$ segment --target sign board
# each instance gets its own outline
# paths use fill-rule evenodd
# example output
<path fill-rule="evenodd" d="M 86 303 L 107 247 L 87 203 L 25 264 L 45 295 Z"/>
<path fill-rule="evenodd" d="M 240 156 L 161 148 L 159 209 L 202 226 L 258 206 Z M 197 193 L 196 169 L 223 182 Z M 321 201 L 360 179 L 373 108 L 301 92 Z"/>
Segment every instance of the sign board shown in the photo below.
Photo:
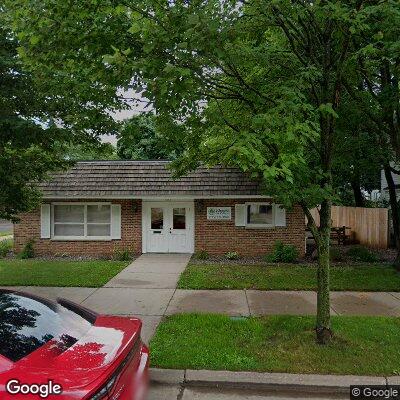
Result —
<path fill-rule="evenodd" d="M 231 207 L 207 207 L 207 220 L 231 220 Z"/>

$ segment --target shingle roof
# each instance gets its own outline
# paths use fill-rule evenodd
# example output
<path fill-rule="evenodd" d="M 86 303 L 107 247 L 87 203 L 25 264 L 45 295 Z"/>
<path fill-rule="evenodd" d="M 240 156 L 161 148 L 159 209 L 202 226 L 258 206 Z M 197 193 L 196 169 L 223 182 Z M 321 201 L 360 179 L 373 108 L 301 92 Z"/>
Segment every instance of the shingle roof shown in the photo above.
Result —
<path fill-rule="evenodd" d="M 193 197 L 232 196 L 236 195 L 241 196 L 262 195 L 259 182 L 253 179 L 248 175 L 236 169 L 219 166 L 209 168 L 201 167 L 181 178 L 173 181 L 170 171 L 167 167 L 169 162 L 165 161 L 84 161 L 76 163 L 74 167 L 65 172 L 53 175 L 51 180 L 40 184 L 44 198 L 125 198 L 181 196 Z"/>

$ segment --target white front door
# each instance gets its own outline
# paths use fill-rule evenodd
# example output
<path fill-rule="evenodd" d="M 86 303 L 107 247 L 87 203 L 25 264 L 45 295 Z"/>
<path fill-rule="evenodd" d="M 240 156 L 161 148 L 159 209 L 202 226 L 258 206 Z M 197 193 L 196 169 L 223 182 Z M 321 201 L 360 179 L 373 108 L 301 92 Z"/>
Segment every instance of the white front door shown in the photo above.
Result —
<path fill-rule="evenodd" d="M 192 253 L 194 250 L 194 202 L 159 202 L 143 202 L 143 252 L 176 253 Z"/>

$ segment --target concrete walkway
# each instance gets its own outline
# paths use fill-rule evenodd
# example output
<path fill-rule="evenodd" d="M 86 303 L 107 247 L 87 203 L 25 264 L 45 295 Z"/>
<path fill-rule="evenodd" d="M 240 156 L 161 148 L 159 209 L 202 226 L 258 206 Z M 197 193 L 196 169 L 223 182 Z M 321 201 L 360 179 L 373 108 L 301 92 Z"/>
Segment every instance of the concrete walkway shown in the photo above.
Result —
<path fill-rule="evenodd" d="M 314 315 L 316 311 L 316 293 L 311 291 L 270 291 L 248 290 L 181 290 L 176 288 L 179 277 L 190 260 L 190 255 L 182 254 L 143 254 L 101 288 L 17 287 L 17 289 L 29 292 L 53 299 L 63 297 L 83 305 L 100 313 L 120 315 L 132 315 L 140 317 L 143 322 L 143 337 L 146 342 L 150 339 L 163 316 L 186 312 L 201 312 L 218 313 L 236 316 L 283 314 L 300 315 Z M 331 292 L 331 311 L 333 315 L 377 315 L 400 316 L 400 292 Z"/>

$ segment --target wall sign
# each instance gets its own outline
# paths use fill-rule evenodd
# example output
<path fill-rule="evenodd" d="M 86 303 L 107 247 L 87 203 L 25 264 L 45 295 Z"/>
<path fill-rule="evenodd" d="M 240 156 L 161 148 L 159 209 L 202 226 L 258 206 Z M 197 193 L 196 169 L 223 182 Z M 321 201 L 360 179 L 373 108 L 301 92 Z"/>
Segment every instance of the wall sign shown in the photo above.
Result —
<path fill-rule="evenodd" d="M 231 220 L 231 207 L 207 207 L 207 220 Z"/>

